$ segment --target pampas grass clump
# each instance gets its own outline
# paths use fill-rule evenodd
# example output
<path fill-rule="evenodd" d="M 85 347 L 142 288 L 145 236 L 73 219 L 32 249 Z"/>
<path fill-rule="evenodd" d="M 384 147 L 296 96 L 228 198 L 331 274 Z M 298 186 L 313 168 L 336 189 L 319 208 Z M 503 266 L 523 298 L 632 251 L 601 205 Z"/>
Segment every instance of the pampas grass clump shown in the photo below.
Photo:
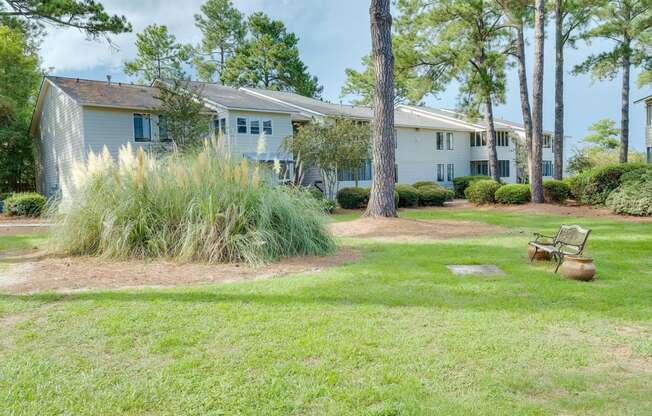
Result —
<path fill-rule="evenodd" d="M 241 262 L 259 264 L 290 256 L 330 254 L 334 249 L 334 241 L 325 228 L 325 218 L 315 200 L 308 193 L 287 187 L 272 185 L 269 173 L 245 160 L 237 162 L 225 156 L 216 145 L 206 143 L 201 151 L 186 155 L 175 153 L 157 159 L 140 149 L 134 153 L 129 144 L 121 148 L 117 162 L 106 149 L 100 154 L 90 154 L 85 164 L 77 164 L 74 169 L 75 192 L 59 206 L 61 211 L 51 237 L 52 248 L 57 252 L 73 255 L 89 255 L 120 259 L 133 258 L 171 258 L 183 261 L 199 261 L 212 263 Z"/>

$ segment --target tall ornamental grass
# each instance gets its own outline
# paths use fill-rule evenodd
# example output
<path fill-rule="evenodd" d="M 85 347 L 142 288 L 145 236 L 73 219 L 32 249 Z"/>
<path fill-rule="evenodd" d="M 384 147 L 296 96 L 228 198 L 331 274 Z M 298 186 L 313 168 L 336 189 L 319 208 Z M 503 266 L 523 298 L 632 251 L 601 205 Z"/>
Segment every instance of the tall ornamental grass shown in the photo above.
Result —
<path fill-rule="evenodd" d="M 55 251 L 71 255 L 88 255 L 122 259 L 167 257 L 185 261 L 199 261 L 212 263 L 239 262 L 258 264 L 289 256 L 330 254 L 334 249 L 334 241 L 325 228 L 325 219 L 318 204 L 307 192 L 280 186 L 273 186 L 264 171 L 244 160 L 238 162 L 228 159 L 215 145 L 206 143 L 202 150 L 188 156 L 176 153 L 156 159 L 140 149 L 134 153 L 129 145 L 120 149 L 118 160 L 113 160 L 107 148 L 100 155 L 90 153 L 86 164 L 75 166 L 74 180 L 76 189 L 69 198 L 61 203 L 59 221 L 53 231 L 51 241 Z"/>

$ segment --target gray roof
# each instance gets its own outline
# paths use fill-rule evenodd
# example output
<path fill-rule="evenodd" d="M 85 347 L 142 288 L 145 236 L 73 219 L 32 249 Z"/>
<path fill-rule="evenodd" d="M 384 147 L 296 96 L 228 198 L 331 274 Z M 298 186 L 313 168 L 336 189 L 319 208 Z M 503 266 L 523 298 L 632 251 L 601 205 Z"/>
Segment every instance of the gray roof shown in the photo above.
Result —
<path fill-rule="evenodd" d="M 112 82 L 110 86 L 107 81 L 99 81 L 60 77 L 51 76 L 47 76 L 46 79 L 51 82 L 80 104 L 82 105 L 97 106 L 120 107 L 138 109 L 150 109 L 160 106 L 160 101 L 156 98 L 160 92 L 157 88 L 146 86 Z"/>
<path fill-rule="evenodd" d="M 633 102 L 636 103 L 643 102 L 652 101 L 652 95 L 648 95 L 648 96 L 643 97 Z"/>
<path fill-rule="evenodd" d="M 334 117 L 340 116 L 366 120 L 371 120 L 373 117 L 373 109 L 368 106 L 358 106 L 343 104 L 337 104 L 318 100 L 289 92 L 264 90 L 251 88 L 246 88 L 245 91 L 250 91 L 256 94 L 270 98 L 276 102 L 280 101 L 294 106 L 305 115 L 318 115 Z M 402 111 L 395 111 L 395 126 L 406 127 L 452 130 L 473 131 L 473 129 L 461 126 L 441 120 L 435 120 L 406 112 Z"/>
<path fill-rule="evenodd" d="M 191 85 L 200 88 L 205 98 L 210 101 L 228 109 L 240 109 L 258 111 L 280 112 L 285 113 L 298 113 L 298 110 L 292 107 L 253 95 L 242 90 L 217 84 L 192 81 Z"/>

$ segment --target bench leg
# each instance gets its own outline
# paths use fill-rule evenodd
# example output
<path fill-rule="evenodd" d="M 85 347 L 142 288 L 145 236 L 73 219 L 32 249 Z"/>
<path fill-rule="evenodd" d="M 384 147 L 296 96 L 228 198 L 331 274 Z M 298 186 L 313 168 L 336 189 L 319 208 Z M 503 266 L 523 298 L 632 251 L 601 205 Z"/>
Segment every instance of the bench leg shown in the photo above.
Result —
<path fill-rule="evenodd" d="M 563 255 L 560 254 L 556 256 L 557 258 L 557 265 L 555 271 L 555 275 L 558 271 L 558 270 L 563 262 Z"/>
<path fill-rule="evenodd" d="M 535 247 L 535 252 L 531 255 L 529 259 L 530 263 L 533 263 L 533 261 L 536 256 L 538 252 L 538 247 Z"/>

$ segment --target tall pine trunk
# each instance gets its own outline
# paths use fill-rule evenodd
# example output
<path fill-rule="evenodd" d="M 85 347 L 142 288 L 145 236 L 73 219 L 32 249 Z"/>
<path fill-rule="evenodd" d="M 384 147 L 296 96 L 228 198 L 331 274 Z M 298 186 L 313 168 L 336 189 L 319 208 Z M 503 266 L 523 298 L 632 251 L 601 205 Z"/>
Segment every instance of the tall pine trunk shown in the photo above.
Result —
<path fill-rule="evenodd" d="M 555 7 L 556 51 L 555 74 L 555 129 L 553 145 L 554 161 L 554 179 L 561 180 L 563 176 L 563 168 L 564 158 L 563 159 L 564 143 L 564 54 L 563 23 L 562 0 L 555 0 Z"/>
<path fill-rule="evenodd" d="M 372 49 L 375 76 L 374 97 L 374 114 L 372 130 L 373 136 L 372 152 L 373 156 L 373 180 L 368 205 L 364 215 L 371 217 L 396 217 L 396 208 L 394 202 L 395 170 L 395 150 L 393 133 L 394 125 L 394 94 L 393 61 L 391 30 L 392 18 L 390 12 L 390 0 L 371 0 L 370 10 Z"/>
<path fill-rule="evenodd" d="M 491 178 L 496 181 L 500 181 L 500 174 L 498 170 L 498 161 L 497 156 L 495 127 L 494 123 L 493 106 L 491 98 L 490 97 L 485 100 L 485 120 L 487 127 L 487 143 L 488 165 L 489 173 Z"/>
<path fill-rule="evenodd" d="M 620 154 L 619 159 L 620 163 L 627 163 L 628 159 L 629 129 L 629 114 L 630 80 L 631 67 L 630 52 L 630 41 L 626 40 L 624 46 L 626 49 L 623 59 L 622 68 L 623 72 L 621 98 L 621 133 Z"/>
<path fill-rule="evenodd" d="M 526 65 L 525 60 L 525 51 L 524 32 L 523 25 L 519 24 L 517 28 L 516 51 L 518 66 L 518 72 L 520 92 L 521 109 L 523 116 L 523 121 L 525 133 L 525 142 L 526 152 L 528 159 L 528 177 L 532 177 L 531 172 L 532 162 L 531 158 L 532 134 L 532 118 L 529 95 Z"/>
<path fill-rule="evenodd" d="M 530 176 L 532 203 L 543 203 L 544 199 L 542 181 L 542 154 L 543 132 L 543 91 L 544 61 L 545 11 L 545 0 L 535 0 L 535 29 L 533 80 L 533 109 L 532 113 L 533 129 L 533 136 L 531 150 L 531 178 Z"/>

